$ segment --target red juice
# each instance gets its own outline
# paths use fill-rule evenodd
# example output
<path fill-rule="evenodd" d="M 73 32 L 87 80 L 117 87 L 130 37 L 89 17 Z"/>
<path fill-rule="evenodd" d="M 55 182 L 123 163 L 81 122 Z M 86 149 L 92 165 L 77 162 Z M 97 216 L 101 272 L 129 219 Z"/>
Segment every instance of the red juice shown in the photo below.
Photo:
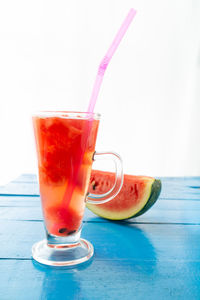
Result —
<path fill-rule="evenodd" d="M 85 199 L 89 183 L 93 157 L 99 123 L 99 119 L 94 119 L 90 120 L 81 116 L 71 117 L 65 113 L 58 116 L 33 116 L 33 123 L 36 142 L 38 161 L 39 177 L 40 193 L 46 230 L 49 234 L 57 236 L 68 236 L 78 231 L 81 225 L 85 207 Z"/>

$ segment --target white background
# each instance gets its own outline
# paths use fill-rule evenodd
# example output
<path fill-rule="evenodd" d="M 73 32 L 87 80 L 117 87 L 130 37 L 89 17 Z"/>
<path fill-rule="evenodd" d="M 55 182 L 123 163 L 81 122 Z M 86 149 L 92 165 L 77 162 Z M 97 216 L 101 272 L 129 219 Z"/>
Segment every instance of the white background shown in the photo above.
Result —
<path fill-rule="evenodd" d="M 169 176 L 200 175 L 200 138 L 199 134 L 200 122 L 199 114 L 200 108 L 200 0 L 141 0 L 135 1 L 123 0 L 87 0 L 81 1 L 53 0 L 7 0 L 0 2 L 0 136 L 1 140 L 0 155 L 0 185 L 21 173 L 36 172 L 36 163 L 30 116 L 32 111 L 41 109 L 72 110 L 86 110 L 99 63 L 106 52 L 124 18 L 132 6 L 137 10 L 137 15 L 107 69 L 95 111 L 100 112 L 102 116 L 97 145 L 97 150 L 114 150 L 123 156 L 125 173 L 142 174 L 153 176 Z"/>

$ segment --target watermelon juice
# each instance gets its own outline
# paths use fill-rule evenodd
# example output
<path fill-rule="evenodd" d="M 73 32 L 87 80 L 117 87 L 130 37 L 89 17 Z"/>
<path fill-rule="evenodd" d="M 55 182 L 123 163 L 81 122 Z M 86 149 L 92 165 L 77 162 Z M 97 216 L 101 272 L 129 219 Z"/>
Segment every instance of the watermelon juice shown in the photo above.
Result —
<path fill-rule="evenodd" d="M 56 114 L 45 112 L 33 117 L 33 123 L 36 142 L 39 176 L 40 193 L 45 224 L 47 235 L 64 237 L 71 236 L 79 231 L 81 225 L 85 207 L 85 200 L 89 183 L 90 176 L 99 122 L 98 118 L 90 120 L 85 112 L 85 115 L 76 113 L 63 113 Z"/>

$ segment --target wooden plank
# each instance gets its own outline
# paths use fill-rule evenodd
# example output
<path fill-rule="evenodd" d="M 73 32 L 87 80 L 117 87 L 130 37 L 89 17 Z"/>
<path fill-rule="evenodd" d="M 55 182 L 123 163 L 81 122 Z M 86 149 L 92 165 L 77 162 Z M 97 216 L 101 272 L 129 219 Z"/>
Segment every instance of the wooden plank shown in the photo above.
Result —
<path fill-rule="evenodd" d="M 0 195 L 14 195 L 35 196 L 39 196 L 39 191 L 38 184 L 34 182 L 22 182 L 18 181 L 20 182 L 12 182 L 4 186 L 1 186 L 0 189 Z"/>
<path fill-rule="evenodd" d="M 175 185 L 184 183 L 184 185 L 188 185 L 195 186 L 200 188 L 200 176 L 182 176 L 178 177 L 156 177 L 167 183 L 174 184 L 176 184 Z M 23 174 L 19 176 L 19 177 L 12 181 L 13 182 L 28 182 L 37 183 L 37 176 L 34 174 Z"/>
<path fill-rule="evenodd" d="M 200 177 L 180 177 L 178 178 L 161 178 L 162 184 L 162 191 L 160 197 L 163 199 L 193 199 L 200 200 Z"/>
<path fill-rule="evenodd" d="M 143 215 L 139 217 L 130 219 L 124 222 L 133 223 L 159 223 L 166 224 L 164 223 L 179 224 L 200 224 L 200 201 L 188 200 L 181 201 L 179 200 L 158 200 L 156 204 L 147 212 Z M 1 220 L 35 220 L 42 221 L 42 216 L 40 202 L 40 197 L 7 197 L 3 196 L 5 197 L 0 197 L 0 216 Z M 107 219 L 100 218 L 91 212 L 87 209 L 85 211 L 84 221 L 89 222 L 109 222 Z"/>
<path fill-rule="evenodd" d="M 165 178 L 161 178 L 162 184 L 162 191 L 159 199 L 187 199 L 200 200 L 200 177 L 191 177 Z M 27 174 L 23 175 L 14 181 L 6 185 L 7 186 L 0 187 L 0 195 L 20 195 L 37 196 L 39 195 L 39 191 L 37 183 L 36 178 L 33 174 Z"/>
<path fill-rule="evenodd" d="M 73 269 L 64 270 L 52 269 L 35 264 L 31 261 L 24 261 L 16 260 L 6 261 L 4 260 L 0 262 L 0 268 L 3 275 L 0 281 L 0 298 L 3 300 L 34 300 L 38 299 L 45 300 L 66 299 L 97 300 L 101 299 L 104 300 L 126 300 L 135 299 L 142 300 L 146 299 L 151 300 L 159 299 L 166 300 L 186 300 L 190 299 L 195 300 L 199 300 L 200 296 L 200 280 L 199 276 L 200 266 L 200 262 L 186 261 L 182 261 L 178 263 L 174 261 L 166 261 L 162 262 L 152 261 L 145 262 L 137 261 L 131 261 L 126 260 L 122 261 L 115 260 L 109 261 L 103 261 L 95 260 L 89 265 L 83 265 Z"/>
<path fill-rule="evenodd" d="M 104 261 L 111 260 L 123 260 L 146 261 L 168 261 L 173 260 L 178 262 L 183 260 L 192 261 L 200 261 L 200 245 L 198 241 L 200 240 L 200 225 L 179 225 L 147 224 L 94 223 L 84 223 L 82 236 L 92 242 L 95 248 L 95 259 Z M 0 233 L 1 237 L 0 258 L 7 259 L 31 259 L 31 248 L 34 243 L 44 238 L 45 236 L 43 225 L 41 222 L 28 221 L 0 221 Z"/>
<path fill-rule="evenodd" d="M 25 173 L 23 174 L 22 174 L 17 178 L 12 181 L 14 182 L 26 182 L 37 183 L 37 178 L 36 174 Z"/>
<path fill-rule="evenodd" d="M 0 196 L 0 207 L 18 207 L 25 206 L 23 207 L 36 206 L 40 206 L 40 197 L 25 196 L 21 196 L 19 195 L 17 196 Z"/>

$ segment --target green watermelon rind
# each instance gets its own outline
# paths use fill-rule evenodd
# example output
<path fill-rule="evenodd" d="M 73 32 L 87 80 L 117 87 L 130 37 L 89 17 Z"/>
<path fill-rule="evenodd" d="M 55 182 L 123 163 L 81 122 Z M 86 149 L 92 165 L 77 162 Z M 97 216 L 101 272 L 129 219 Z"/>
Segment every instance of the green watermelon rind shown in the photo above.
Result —
<path fill-rule="evenodd" d="M 129 219 L 137 217 L 142 215 L 150 209 L 156 202 L 159 197 L 159 196 L 161 192 L 161 186 L 162 188 L 161 180 L 157 179 L 156 178 L 152 185 L 151 190 L 151 192 L 149 198 L 146 203 L 144 207 L 138 212 L 132 216 L 126 219 Z"/>

